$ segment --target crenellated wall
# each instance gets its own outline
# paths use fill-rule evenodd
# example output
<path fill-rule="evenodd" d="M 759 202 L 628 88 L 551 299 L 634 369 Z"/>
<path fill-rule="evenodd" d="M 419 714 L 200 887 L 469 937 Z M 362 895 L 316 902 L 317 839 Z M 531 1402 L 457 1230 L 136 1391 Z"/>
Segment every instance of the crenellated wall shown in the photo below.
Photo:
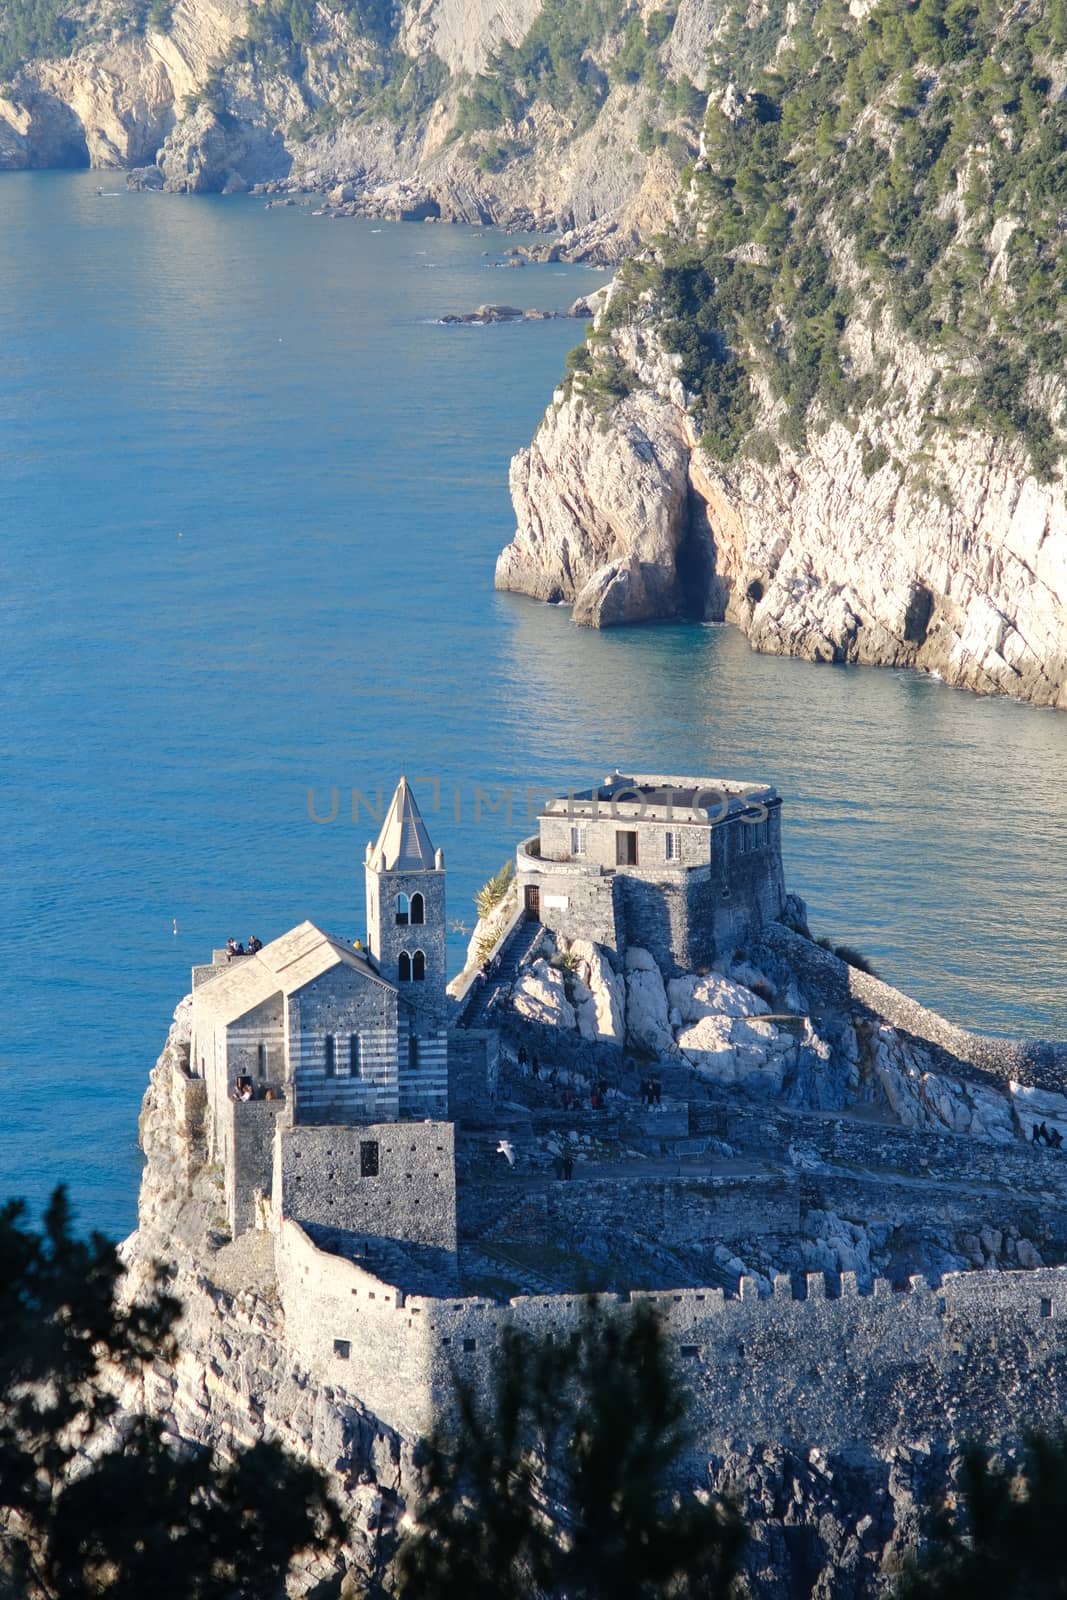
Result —
<path fill-rule="evenodd" d="M 701 1454 L 765 1442 L 837 1450 L 860 1438 L 874 1449 L 900 1435 L 952 1442 L 1015 1435 L 1025 1426 L 1059 1424 L 1067 1385 L 1067 1268 L 1025 1272 L 952 1274 L 936 1289 L 917 1278 L 901 1293 L 879 1278 L 869 1294 L 860 1293 L 854 1273 L 830 1280 L 812 1273 L 797 1292 L 787 1276 L 775 1280 L 773 1296 L 761 1299 L 754 1279 L 742 1279 L 738 1298 L 712 1288 L 630 1295 L 656 1305 L 690 1396 L 690 1421 Z M 406 1295 L 353 1264 L 318 1249 L 295 1223 L 285 1221 L 277 1243 L 279 1281 L 292 1353 L 319 1376 L 354 1387 L 382 1419 L 412 1440 L 447 1408 L 455 1373 L 482 1388 L 505 1323 L 534 1334 L 564 1333 L 577 1325 L 586 1304 L 580 1295 L 518 1298 L 504 1304 L 465 1297 L 448 1300 Z M 624 1304 L 620 1297 L 602 1296 L 605 1308 Z"/>

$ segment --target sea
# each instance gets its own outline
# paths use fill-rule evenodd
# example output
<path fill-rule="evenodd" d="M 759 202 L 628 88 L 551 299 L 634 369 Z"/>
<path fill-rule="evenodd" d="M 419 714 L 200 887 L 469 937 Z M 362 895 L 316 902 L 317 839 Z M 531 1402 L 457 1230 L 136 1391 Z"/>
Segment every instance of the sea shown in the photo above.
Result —
<path fill-rule="evenodd" d="M 192 967 L 229 937 L 270 939 L 306 916 L 351 938 L 364 932 L 363 851 L 400 773 L 407 774 L 448 867 L 451 962 L 461 967 L 477 887 L 507 859 L 545 794 L 583 786 L 618 768 L 771 781 L 783 795 L 787 881 L 807 901 L 814 931 L 863 950 L 882 976 L 969 1028 L 1067 1038 L 1067 716 L 1002 699 L 982 699 L 913 672 L 822 666 L 755 654 L 733 628 L 674 623 L 599 633 L 574 628 L 567 610 L 493 592 L 494 557 L 514 531 L 507 484 L 509 457 L 529 442 L 581 328 L 568 320 L 481 327 L 440 325 L 439 317 L 493 301 L 561 310 L 605 279 L 585 266 L 501 264 L 517 241 L 485 229 L 330 219 L 255 199 L 132 194 L 110 173 L 0 176 L 0 939 L 0 1197 L 23 1196 L 35 1214 L 57 1182 L 68 1184 L 81 1226 L 121 1236 L 136 1223 L 138 1105 Z"/>

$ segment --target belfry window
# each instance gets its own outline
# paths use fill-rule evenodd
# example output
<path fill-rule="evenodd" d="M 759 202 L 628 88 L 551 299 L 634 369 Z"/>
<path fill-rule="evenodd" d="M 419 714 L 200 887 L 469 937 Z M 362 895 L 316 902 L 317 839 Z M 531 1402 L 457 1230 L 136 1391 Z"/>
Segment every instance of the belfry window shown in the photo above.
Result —
<path fill-rule="evenodd" d="M 413 953 L 411 976 L 414 981 L 424 981 L 426 974 L 426 959 L 423 950 L 417 950 Z"/>
<path fill-rule="evenodd" d="M 395 921 L 397 926 L 407 926 L 410 920 L 414 920 L 410 914 L 410 903 L 409 898 L 406 894 L 400 893 L 395 896 Z"/>
<path fill-rule="evenodd" d="M 412 978 L 412 960 L 410 954 L 405 951 L 400 951 L 398 959 L 398 980 L 401 982 L 410 982 Z"/>
<path fill-rule="evenodd" d="M 410 905 L 410 921 L 412 925 L 423 925 L 425 921 L 425 906 L 424 897 L 420 891 L 411 896 Z"/>

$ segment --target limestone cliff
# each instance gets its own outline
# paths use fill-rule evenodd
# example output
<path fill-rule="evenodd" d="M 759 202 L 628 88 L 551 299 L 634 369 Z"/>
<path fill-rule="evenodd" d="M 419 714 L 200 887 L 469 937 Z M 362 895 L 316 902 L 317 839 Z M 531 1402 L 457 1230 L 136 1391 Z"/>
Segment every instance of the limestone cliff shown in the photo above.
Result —
<path fill-rule="evenodd" d="M 572 601 L 575 621 L 595 626 L 682 616 L 737 623 L 757 649 L 822 660 L 917 666 L 967 687 L 1067 708 L 1067 509 L 1061 484 L 1042 484 L 1028 472 L 1023 447 L 977 431 L 929 438 L 921 398 L 928 379 L 918 362 L 908 372 L 900 362 L 907 401 L 893 418 L 873 409 L 848 424 L 835 421 L 802 452 L 779 442 L 773 463 L 744 457 L 725 466 L 700 446 L 676 379 L 662 377 L 602 411 L 575 390 L 554 399 L 532 445 L 515 457 L 510 473 L 519 530 L 497 563 L 497 586 L 546 599 Z M 887 459 L 871 471 L 872 437 Z"/>
<path fill-rule="evenodd" d="M 558 0 L 405 0 L 394 7 L 371 0 L 252 0 L 175 0 L 174 5 L 126 6 L 118 0 L 79 0 L 68 54 L 55 55 L 51 37 L 28 44 L 0 97 L 0 169 L 55 166 L 158 167 L 166 189 L 200 192 L 246 187 L 258 182 L 332 193 L 339 206 L 393 216 L 424 215 L 566 230 L 593 228 L 592 241 L 604 256 L 619 258 L 647 231 L 668 221 L 680 165 L 695 150 L 707 45 L 717 13 L 692 0 L 669 12 L 620 0 L 587 0 L 575 10 Z M 0 61 L 17 58 L 17 44 L 8 43 L 0 17 Z"/>
<path fill-rule="evenodd" d="M 1065 264 L 1061 214 L 1064 42 L 1054 10 L 1036 4 L 1007 20 L 991 7 L 949 8 L 923 0 L 904 29 L 892 7 L 823 10 L 815 20 L 777 2 L 756 18 L 737 6 L 718 50 L 701 155 L 682 190 L 672 235 L 623 270 L 531 446 L 512 463 L 517 534 L 497 565 L 498 586 L 574 602 L 576 620 L 596 625 L 680 615 L 738 623 L 756 648 L 828 660 L 919 666 L 964 686 L 1067 706 L 1067 527 L 1063 301 L 1054 285 Z M 992 124 L 1003 142 L 985 143 Z"/>

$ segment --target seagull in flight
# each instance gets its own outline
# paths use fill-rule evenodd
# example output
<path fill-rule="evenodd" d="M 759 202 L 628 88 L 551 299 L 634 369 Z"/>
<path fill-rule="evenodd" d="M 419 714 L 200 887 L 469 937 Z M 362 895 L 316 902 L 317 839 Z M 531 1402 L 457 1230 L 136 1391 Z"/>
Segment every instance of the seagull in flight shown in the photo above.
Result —
<path fill-rule="evenodd" d="M 513 1167 L 515 1163 L 515 1154 L 513 1146 L 509 1140 L 503 1138 L 498 1142 L 496 1153 L 504 1155 L 508 1161 L 509 1165 Z"/>

